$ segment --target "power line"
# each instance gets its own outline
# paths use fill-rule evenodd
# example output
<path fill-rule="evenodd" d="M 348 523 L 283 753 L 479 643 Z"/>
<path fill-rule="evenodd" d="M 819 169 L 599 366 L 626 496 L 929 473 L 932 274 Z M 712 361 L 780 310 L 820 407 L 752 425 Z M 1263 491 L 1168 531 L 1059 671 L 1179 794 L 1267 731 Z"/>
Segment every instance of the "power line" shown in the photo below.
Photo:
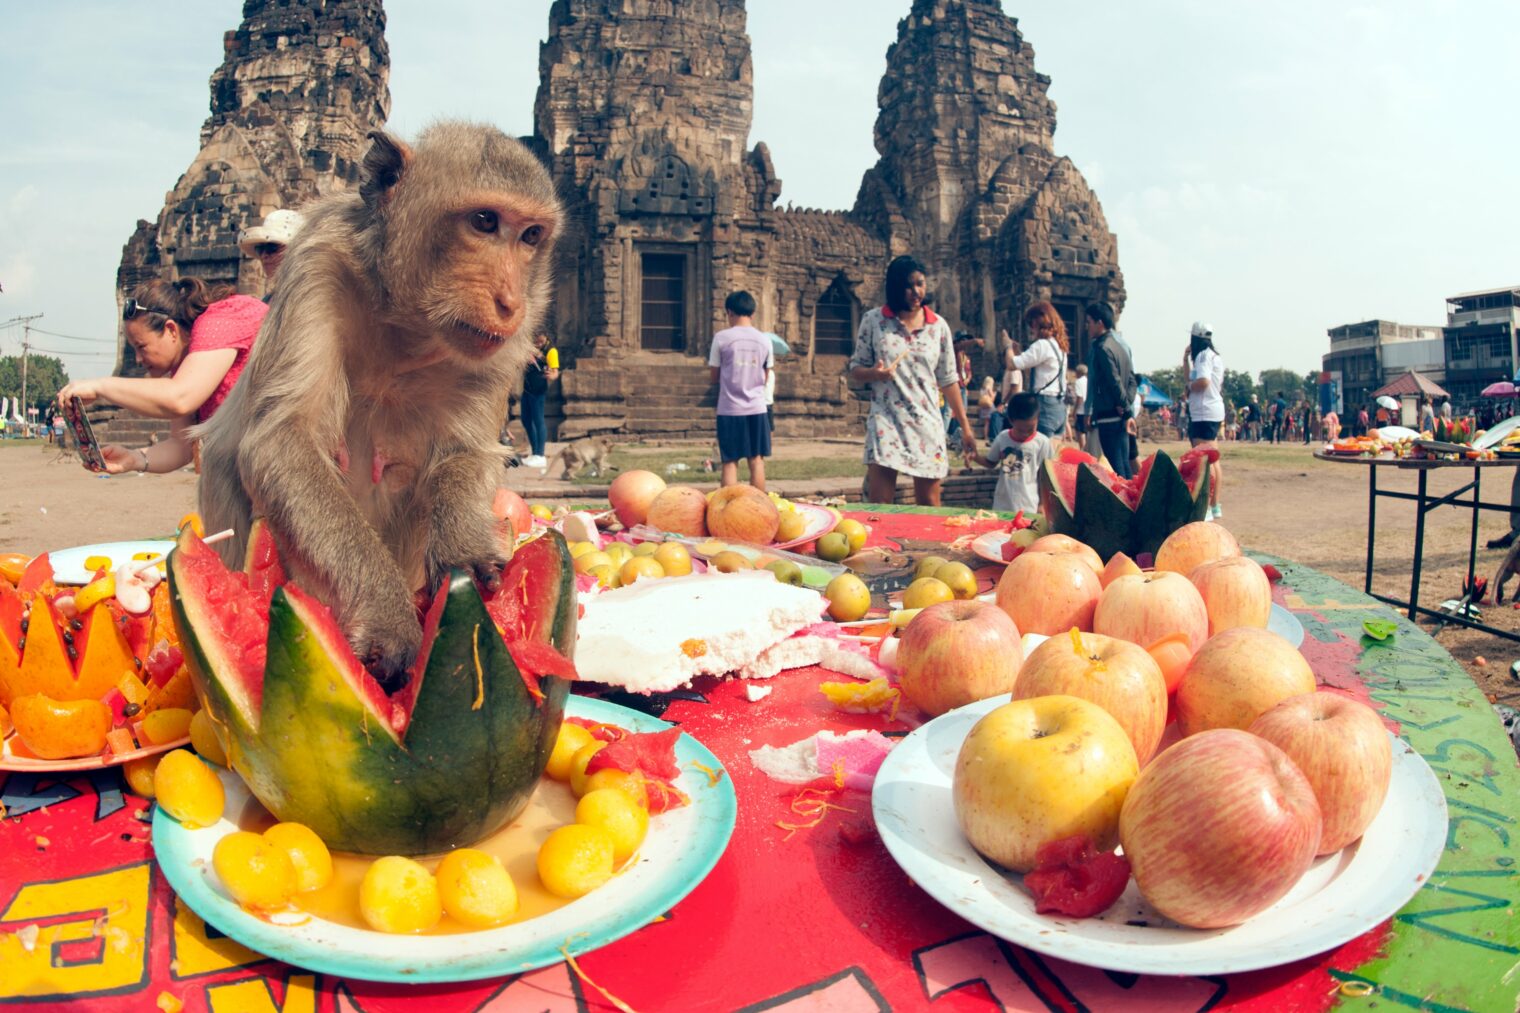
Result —
<path fill-rule="evenodd" d="M 33 345 L 29 347 L 34 351 L 59 356 L 68 356 L 74 358 L 115 358 L 115 353 L 107 352 L 96 352 L 92 353 L 86 352 L 54 350 Z"/>
<path fill-rule="evenodd" d="M 57 333 L 33 327 L 31 330 L 39 334 L 43 334 L 52 337 L 97 343 L 110 341 L 114 343 L 114 339 L 77 336 Z"/>

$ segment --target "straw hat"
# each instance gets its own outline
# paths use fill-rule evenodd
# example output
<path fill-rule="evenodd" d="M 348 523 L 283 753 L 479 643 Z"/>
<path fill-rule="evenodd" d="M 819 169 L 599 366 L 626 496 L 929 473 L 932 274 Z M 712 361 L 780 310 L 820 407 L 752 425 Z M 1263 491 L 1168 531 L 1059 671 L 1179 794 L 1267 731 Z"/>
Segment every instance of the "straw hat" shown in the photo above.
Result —
<path fill-rule="evenodd" d="M 244 254 L 254 256 L 255 247 L 264 243 L 274 243 L 284 246 L 289 244 L 304 223 L 304 217 L 296 211 L 285 209 L 280 209 L 270 213 L 261 225 L 245 229 L 240 235 L 238 245 Z"/>

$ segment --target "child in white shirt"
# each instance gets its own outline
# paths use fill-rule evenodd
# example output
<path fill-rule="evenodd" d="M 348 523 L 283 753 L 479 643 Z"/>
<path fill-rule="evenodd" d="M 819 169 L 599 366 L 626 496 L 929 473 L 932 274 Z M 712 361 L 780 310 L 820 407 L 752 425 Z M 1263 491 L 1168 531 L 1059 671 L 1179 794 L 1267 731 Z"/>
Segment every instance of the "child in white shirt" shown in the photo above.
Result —
<path fill-rule="evenodd" d="M 1009 401 L 1007 412 L 1008 427 L 993 439 L 986 457 L 968 454 L 968 459 L 985 467 L 998 469 L 999 473 L 992 508 L 999 511 L 1034 513 L 1039 510 L 1038 475 L 1043 464 L 1057 455 L 1055 445 L 1048 436 L 1038 431 L 1039 403 L 1035 395 L 1021 391 Z"/>

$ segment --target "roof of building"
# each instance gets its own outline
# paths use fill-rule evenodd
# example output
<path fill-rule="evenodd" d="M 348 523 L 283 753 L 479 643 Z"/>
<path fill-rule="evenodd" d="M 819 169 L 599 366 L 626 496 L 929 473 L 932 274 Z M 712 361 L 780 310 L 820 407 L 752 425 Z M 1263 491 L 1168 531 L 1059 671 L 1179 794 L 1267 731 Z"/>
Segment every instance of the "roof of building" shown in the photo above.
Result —
<path fill-rule="evenodd" d="M 1447 302 L 1466 298 L 1510 292 L 1520 292 L 1520 283 L 1515 285 L 1494 287 L 1457 294 L 1445 298 Z"/>
<path fill-rule="evenodd" d="M 1405 395 L 1424 395 L 1430 397 L 1449 397 L 1448 392 L 1419 373 L 1411 370 L 1396 379 L 1373 392 L 1372 397 L 1378 397 L 1386 395 L 1397 397 Z"/>

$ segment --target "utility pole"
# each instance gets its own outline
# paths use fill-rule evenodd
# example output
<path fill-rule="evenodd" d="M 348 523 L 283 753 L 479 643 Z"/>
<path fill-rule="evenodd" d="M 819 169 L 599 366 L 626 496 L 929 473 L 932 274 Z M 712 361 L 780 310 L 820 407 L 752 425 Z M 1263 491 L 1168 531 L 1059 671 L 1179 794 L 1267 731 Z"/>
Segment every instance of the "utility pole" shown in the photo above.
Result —
<path fill-rule="evenodd" d="M 21 409 L 23 435 L 30 435 L 30 416 L 27 400 L 29 349 L 29 332 L 30 322 L 43 317 L 41 312 L 33 315 L 17 317 L 5 322 L 5 326 L 19 322 L 23 324 L 22 359 Z"/>

